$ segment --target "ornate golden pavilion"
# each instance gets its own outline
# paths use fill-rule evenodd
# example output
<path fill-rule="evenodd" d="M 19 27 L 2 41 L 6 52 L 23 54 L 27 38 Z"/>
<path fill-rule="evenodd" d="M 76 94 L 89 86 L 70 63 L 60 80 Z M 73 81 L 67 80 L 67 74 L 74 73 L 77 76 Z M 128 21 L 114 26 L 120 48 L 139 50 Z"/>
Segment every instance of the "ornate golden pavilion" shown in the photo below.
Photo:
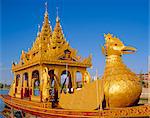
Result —
<path fill-rule="evenodd" d="M 77 50 L 73 49 L 66 40 L 63 33 L 60 22 L 60 19 L 57 14 L 56 20 L 56 24 L 53 32 L 51 27 L 48 14 L 47 7 L 46 8 L 44 16 L 44 21 L 42 26 L 41 31 L 38 32 L 35 42 L 33 44 L 32 48 L 30 49 L 26 52 L 22 50 L 22 54 L 21 54 L 19 63 L 13 63 L 12 66 L 12 70 L 14 74 L 14 83 L 13 85 L 15 89 L 10 92 L 14 97 L 21 98 L 30 98 L 30 100 L 35 101 L 40 101 L 40 102 L 44 101 L 45 90 L 42 90 L 42 86 L 44 86 L 43 80 L 42 79 L 44 75 L 45 74 L 42 73 L 47 72 L 49 77 L 50 77 L 50 84 L 52 84 L 54 79 L 55 97 L 59 98 L 60 94 L 59 90 L 60 91 L 62 87 L 61 80 L 61 75 L 63 74 L 67 74 L 68 78 L 68 86 L 69 92 L 70 92 L 77 87 L 76 84 L 76 72 L 80 72 L 82 76 L 82 85 L 87 82 L 89 81 L 89 75 L 86 69 L 92 66 L 91 59 L 91 55 L 87 58 L 81 59 L 81 57 L 77 55 Z M 40 94 L 37 96 L 34 95 L 34 89 L 37 85 L 39 86 Z M 52 88 L 52 85 L 48 86 Z"/>

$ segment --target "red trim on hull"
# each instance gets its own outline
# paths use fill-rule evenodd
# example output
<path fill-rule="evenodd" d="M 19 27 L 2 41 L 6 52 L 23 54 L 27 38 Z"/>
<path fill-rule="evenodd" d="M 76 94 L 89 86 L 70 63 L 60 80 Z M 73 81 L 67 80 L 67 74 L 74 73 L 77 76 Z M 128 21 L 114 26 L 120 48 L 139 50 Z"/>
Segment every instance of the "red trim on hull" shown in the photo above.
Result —
<path fill-rule="evenodd" d="M 81 117 L 79 118 L 86 117 L 99 117 L 97 116 L 106 117 L 110 116 L 113 117 L 129 117 L 133 116 L 140 117 L 150 116 L 150 105 L 146 105 L 138 106 L 133 107 L 119 108 L 109 110 L 105 110 L 97 111 L 99 110 L 92 111 L 88 111 L 72 110 L 60 109 L 42 108 L 36 106 L 26 105 L 21 104 L 17 103 L 13 103 L 15 102 L 12 100 L 11 101 L 11 97 L 7 95 L 1 95 L 1 97 L 6 104 L 16 109 L 21 110 L 25 112 L 31 113 L 31 114 L 39 116 L 43 118 L 70 118 Z M 14 98 L 12 99 L 16 99 L 18 98 Z"/>

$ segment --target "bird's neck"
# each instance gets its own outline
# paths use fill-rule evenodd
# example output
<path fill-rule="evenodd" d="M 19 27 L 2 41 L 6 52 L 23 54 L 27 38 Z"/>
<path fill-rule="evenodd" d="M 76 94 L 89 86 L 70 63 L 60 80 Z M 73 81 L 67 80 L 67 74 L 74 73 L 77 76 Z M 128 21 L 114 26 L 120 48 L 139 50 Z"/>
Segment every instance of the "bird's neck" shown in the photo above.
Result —
<path fill-rule="evenodd" d="M 104 75 L 110 76 L 115 74 L 119 74 L 122 73 L 123 75 L 123 72 L 128 71 L 129 71 L 125 64 L 123 62 L 121 56 L 117 55 L 109 55 L 111 56 L 107 56 L 106 59 L 106 63 Z"/>
<path fill-rule="evenodd" d="M 106 66 L 120 66 L 124 65 L 122 59 L 120 55 L 109 55 L 111 56 L 107 56 L 106 59 Z"/>

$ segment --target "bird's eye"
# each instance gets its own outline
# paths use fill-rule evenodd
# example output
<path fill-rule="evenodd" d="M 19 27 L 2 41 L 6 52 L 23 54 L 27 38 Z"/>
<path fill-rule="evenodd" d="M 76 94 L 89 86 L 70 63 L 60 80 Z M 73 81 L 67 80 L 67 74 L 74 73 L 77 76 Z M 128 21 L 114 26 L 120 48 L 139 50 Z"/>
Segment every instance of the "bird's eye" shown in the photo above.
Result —
<path fill-rule="evenodd" d="M 114 45 L 117 46 L 117 44 Z"/>

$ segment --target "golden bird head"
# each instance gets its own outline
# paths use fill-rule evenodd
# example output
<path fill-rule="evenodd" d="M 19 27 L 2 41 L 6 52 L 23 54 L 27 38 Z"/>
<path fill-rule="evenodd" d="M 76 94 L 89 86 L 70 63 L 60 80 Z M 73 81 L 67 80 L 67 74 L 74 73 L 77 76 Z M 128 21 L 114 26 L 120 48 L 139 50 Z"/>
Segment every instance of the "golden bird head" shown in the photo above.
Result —
<path fill-rule="evenodd" d="M 122 41 L 118 38 L 109 33 L 108 34 L 104 34 L 105 39 L 105 43 L 103 47 L 102 45 L 102 50 L 103 54 L 107 56 L 112 55 L 116 55 L 131 54 L 133 53 L 137 50 L 133 47 L 127 46 L 124 45 Z"/>

